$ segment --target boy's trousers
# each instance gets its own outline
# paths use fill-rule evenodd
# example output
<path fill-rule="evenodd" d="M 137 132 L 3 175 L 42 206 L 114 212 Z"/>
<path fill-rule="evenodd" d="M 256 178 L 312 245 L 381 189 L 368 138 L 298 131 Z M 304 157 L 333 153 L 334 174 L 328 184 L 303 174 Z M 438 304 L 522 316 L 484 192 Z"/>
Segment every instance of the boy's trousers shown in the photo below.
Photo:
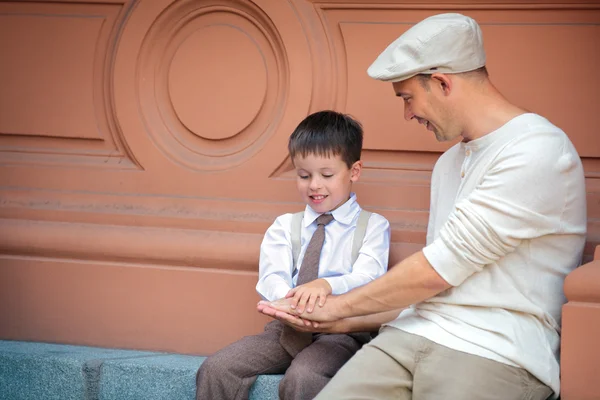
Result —
<path fill-rule="evenodd" d="M 283 400 L 304 400 L 313 399 L 332 377 L 360 348 L 368 339 L 368 334 L 314 334 L 313 343 L 304 349 L 293 359 L 279 343 L 284 324 L 276 320 L 268 323 L 261 334 L 245 337 L 219 351 L 204 361 L 197 374 L 197 400 L 229 400 L 248 399 L 250 389 L 259 374 L 286 374 L 279 385 L 279 397 Z"/>

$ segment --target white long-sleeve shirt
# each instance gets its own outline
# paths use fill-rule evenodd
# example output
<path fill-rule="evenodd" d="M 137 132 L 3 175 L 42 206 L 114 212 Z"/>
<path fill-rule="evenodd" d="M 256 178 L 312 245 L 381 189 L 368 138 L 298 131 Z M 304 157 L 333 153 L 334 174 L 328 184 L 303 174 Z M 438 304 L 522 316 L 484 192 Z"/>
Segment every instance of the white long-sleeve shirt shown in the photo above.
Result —
<path fill-rule="evenodd" d="M 525 114 L 515 118 L 496 131 L 467 143 L 462 142 L 452 147 L 437 162 L 432 176 L 431 209 L 426 246 L 423 251 L 430 264 L 453 287 L 428 300 L 405 310 L 391 325 L 450 348 L 526 369 L 558 394 L 560 389 L 559 372 L 559 355 L 561 308 L 565 301 L 563 286 L 565 276 L 580 264 L 586 234 L 586 198 L 583 168 L 576 150 L 564 132 L 539 115 Z"/>
<path fill-rule="evenodd" d="M 325 226 L 325 238 L 320 257 L 319 270 L 319 278 L 325 278 L 332 287 L 332 294 L 338 295 L 365 284 L 384 274 L 387 270 L 389 253 L 390 233 L 389 222 L 381 215 L 374 213 L 370 216 L 362 245 L 356 262 L 352 265 L 351 255 L 353 236 L 361 209 L 353 193 L 350 199 L 331 213 L 335 219 Z M 259 268 L 259 278 L 256 288 L 257 292 L 266 300 L 273 301 L 284 297 L 290 289 L 296 286 L 298 273 L 308 244 L 317 227 L 316 219 L 319 215 L 307 205 L 304 214 L 301 233 L 301 249 L 297 263 L 297 270 L 293 272 L 293 261 L 291 239 L 292 214 L 285 214 L 278 217 L 268 229 L 261 245 Z"/>

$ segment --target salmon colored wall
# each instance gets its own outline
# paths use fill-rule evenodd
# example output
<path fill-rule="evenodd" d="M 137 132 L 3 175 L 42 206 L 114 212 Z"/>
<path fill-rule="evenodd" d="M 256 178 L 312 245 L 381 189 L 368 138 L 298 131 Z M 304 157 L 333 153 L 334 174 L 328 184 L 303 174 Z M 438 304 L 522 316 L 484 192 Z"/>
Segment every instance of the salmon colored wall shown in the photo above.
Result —
<path fill-rule="evenodd" d="M 430 174 L 437 157 L 451 144 L 440 144 L 420 126 L 402 119 L 402 106 L 389 85 L 369 79 L 365 69 L 385 46 L 424 16 L 457 10 L 478 19 L 483 30 L 492 80 L 514 102 L 549 118 L 568 133 L 583 159 L 587 181 L 589 228 L 586 262 L 600 239 L 600 74 L 596 73 L 600 60 L 600 1 L 579 0 L 575 6 L 565 1 L 429 1 L 187 0 L 81 0 L 54 2 L 0 2 L 0 323 L 0 338 L 59 342 L 208 354 L 246 334 L 259 331 L 266 320 L 255 312 L 258 253 L 263 232 L 279 213 L 301 210 L 286 149 L 287 138 L 299 121 L 313 111 L 330 108 L 351 113 L 365 123 L 364 173 L 356 189 L 362 206 L 386 215 L 393 225 L 392 263 L 421 248 L 424 243 L 428 212 Z"/>

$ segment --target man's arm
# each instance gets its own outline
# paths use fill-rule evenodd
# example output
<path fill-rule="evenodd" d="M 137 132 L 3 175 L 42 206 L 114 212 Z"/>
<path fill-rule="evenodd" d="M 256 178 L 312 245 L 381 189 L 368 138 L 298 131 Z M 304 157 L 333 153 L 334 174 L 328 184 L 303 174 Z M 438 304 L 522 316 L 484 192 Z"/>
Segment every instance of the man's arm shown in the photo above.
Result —
<path fill-rule="evenodd" d="M 300 313 L 290 308 L 288 299 L 278 301 L 270 303 L 259 303 L 290 314 L 298 315 L 305 319 L 318 322 L 335 321 L 346 318 L 362 316 L 398 310 L 430 298 L 451 287 L 433 268 L 426 259 L 421 250 L 395 265 L 389 272 L 372 282 L 342 295 L 330 297 L 324 307 L 317 307 L 310 313 Z"/>
<path fill-rule="evenodd" d="M 419 251 L 395 265 L 387 274 L 369 284 L 347 293 L 337 299 L 335 312 L 337 318 L 343 318 L 366 315 L 401 309 L 430 298 L 451 287 L 431 266 L 421 251 Z"/>
<path fill-rule="evenodd" d="M 381 326 L 385 323 L 395 320 L 399 315 L 402 310 L 394 310 L 361 316 L 346 318 L 342 320 L 341 319 L 343 332 L 339 333 L 364 332 L 371 332 L 378 331 Z M 313 325 L 316 329 L 323 329 L 323 325 L 330 323 L 326 322 L 322 323 L 318 322 L 314 322 Z"/>

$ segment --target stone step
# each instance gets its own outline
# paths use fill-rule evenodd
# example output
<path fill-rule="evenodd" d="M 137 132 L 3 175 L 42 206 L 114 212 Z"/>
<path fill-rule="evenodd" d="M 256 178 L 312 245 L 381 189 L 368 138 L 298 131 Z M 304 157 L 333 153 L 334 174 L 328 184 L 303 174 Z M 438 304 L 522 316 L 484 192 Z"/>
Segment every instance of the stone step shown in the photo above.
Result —
<path fill-rule="evenodd" d="M 198 368 L 206 357 L 164 353 L 30 342 L 10 341 L 0 341 L 0 400 L 138 400 L 193 400 L 195 393 L 195 378 Z M 250 391 L 250 400 L 278 400 L 277 387 L 282 375 L 261 375 Z"/>

